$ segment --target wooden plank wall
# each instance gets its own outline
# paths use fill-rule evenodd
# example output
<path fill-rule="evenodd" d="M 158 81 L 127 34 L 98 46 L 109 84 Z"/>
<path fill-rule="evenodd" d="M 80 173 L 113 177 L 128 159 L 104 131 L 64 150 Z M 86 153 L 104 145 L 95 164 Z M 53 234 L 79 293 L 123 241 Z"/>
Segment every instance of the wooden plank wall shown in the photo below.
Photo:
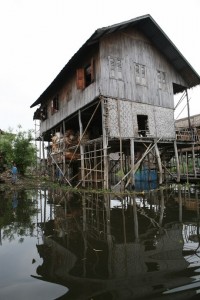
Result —
<path fill-rule="evenodd" d="M 165 58 L 151 43 L 148 39 L 136 30 L 132 29 L 127 31 L 110 35 L 106 37 L 102 40 L 100 49 L 101 71 L 101 86 L 103 95 L 109 95 L 118 98 L 131 100 L 132 101 L 171 108 L 174 108 L 173 91 L 172 82 L 185 86 L 187 86 L 183 79 L 181 77 L 168 62 Z M 146 70 L 146 85 L 136 84 L 134 64 L 137 63 L 145 66 Z M 109 59 L 121 60 L 121 64 L 122 74 L 121 78 L 113 77 L 110 71 Z M 165 89 L 160 89 L 158 82 L 157 69 L 166 74 L 166 85 Z"/>

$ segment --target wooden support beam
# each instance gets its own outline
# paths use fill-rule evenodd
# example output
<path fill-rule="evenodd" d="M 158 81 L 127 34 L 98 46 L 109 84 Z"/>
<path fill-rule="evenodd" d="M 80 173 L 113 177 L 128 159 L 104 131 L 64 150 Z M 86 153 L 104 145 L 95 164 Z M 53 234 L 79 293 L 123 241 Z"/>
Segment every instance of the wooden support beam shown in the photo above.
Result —
<path fill-rule="evenodd" d="M 108 181 L 108 155 L 107 151 L 108 143 L 108 139 L 106 129 L 106 117 L 105 113 L 106 113 L 105 109 L 104 98 L 101 99 L 102 117 L 102 122 L 103 140 L 103 152 L 104 170 L 104 189 L 108 189 L 109 188 Z"/>
<path fill-rule="evenodd" d="M 63 160 L 63 169 L 62 167 L 63 171 L 63 173 L 64 175 L 66 171 L 66 167 L 65 163 L 66 165 L 65 152 L 65 144 L 64 135 L 66 130 L 65 125 L 65 121 L 63 121 L 63 158 L 62 156 Z"/>
<path fill-rule="evenodd" d="M 80 147 L 81 163 L 81 176 L 82 186 L 85 187 L 85 178 L 84 163 L 84 147 L 80 142 Z M 80 139 L 82 139 L 83 132 L 83 128 L 81 118 L 81 112 L 80 109 L 78 113 L 79 123 Z"/>
<path fill-rule="evenodd" d="M 197 178 L 196 164 L 195 153 L 194 146 L 194 142 L 192 145 L 192 159 L 193 167 L 194 177 Z"/>
<path fill-rule="evenodd" d="M 156 156 L 158 164 L 159 174 L 159 184 L 162 184 L 163 181 L 162 176 L 162 166 L 160 154 L 158 147 L 157 141 L 155 141 L 155 148 Z"/>
<path fill-rule="evenodd" d="M 134 160 L 135 156 L 134 151 L 134 140 L 132 137 L 130 140 L 130 146 L 131 162 L 131 171 L 132 169 L 131 176 L 131 182 L 132 186 L 135 186 L 135 172 L 133 171 L 134 169 Z"/>
<path fill-rule="evenodd" d="M 176 139 L 174 142 L 174 148 L 176 161 L 177 175 L 177 182 L 180 182 L 180 167 L 178 153 Z"/>

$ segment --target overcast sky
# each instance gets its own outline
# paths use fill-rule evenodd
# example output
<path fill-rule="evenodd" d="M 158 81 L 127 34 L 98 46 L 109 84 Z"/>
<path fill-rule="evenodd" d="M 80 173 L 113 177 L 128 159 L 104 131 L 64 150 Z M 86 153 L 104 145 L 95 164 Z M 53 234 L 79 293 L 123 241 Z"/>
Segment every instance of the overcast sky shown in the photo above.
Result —
<path fill-rule="evenodd" d="M 0 129 L 6 130 L 11 127 L 15 131 L 19 123 L 25 130 L 34 129 L 33 115 L 36 107 L 30 109 L 30 105 L 39 97 L 73 55 L 97 29 L 134 18 L 146 14 L 150 14 L 160 26 L 189 62 L 198 74 L 200 74 L 200 61 L 199 57 L 200 49 L 199 35 L 200 25 L 200 0 L 170 0 L 166 1 L 158 0 L 55 0 L 0 0 L 0 36 L 1 40 L 0 71 Z M 191 115 L 200 113 L 200 86 L 189 91 L 190 103 L 190 111 Z M 186 109 L 178 118 L 187 116 Z M 179 114 L 178 110 L 175 115 Z"/>

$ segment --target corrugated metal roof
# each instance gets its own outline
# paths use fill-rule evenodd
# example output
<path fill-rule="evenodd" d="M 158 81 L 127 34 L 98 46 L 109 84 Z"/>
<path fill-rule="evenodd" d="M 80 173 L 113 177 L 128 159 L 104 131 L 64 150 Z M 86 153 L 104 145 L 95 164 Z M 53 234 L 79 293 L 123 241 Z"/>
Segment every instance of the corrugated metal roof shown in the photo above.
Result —
<path fill-rule="evenodd" d="M 48 99 L 52 92 L 55 87 L 59 85 L 59 82 L 62 82 L 68 71 L 73 68 L 74 63 L 82 52 L 92 45 L 99 42 L 100 39 L 104 36 L 113 33 L 113 32 L 123 30 L 127 28 L 135 27 L 146 35 L 160 52 L 162 52 L 168 60 L 180 74 L 184 79 L 187 83 L 189 88 L 193 87 L 200 84 L 200 77 L 181 53 L 160 27 L 150 15 L 146 15 L 127 21 L 98 29 L 97 29 L 85 43 L 74 55 L 65 66 L 49 86 L 41 95 L 30 107 L 33 107 Z"/>

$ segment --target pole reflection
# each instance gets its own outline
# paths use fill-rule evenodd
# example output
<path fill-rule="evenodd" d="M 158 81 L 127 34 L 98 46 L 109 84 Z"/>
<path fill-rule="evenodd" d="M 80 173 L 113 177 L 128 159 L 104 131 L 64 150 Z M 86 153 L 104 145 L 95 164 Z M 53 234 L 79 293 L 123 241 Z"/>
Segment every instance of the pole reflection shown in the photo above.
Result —
<path fill-rule="evenodd" d="M 50 190 L 43 195 L 45 199 L 43 209 L 39 210 L 43 213 L 42 221 L 43 242 L 38 246 L 38 251 L 43 260 L 43 264 L 38 267 L 38 279 L 59 283 L 66 286 L 70 290 L 59 299 L 138 299 L 169 299 L 173 293 L 173 299 L 180 299 L 180 292 L 182 299 L 188 299 L 198 294 L 200 285 L 199 278 L 199 212 L 199 193 L 197 189 L 187 191 L 180 185 L 173 185 L 168 188 L 163 187 L 159 189 L 139 194 L 135 193 L 123 195 L 115 194 L 102 194 L 86 192 L 63 192 L 56 190 Z M 46 217 L 45 208 L 47 204 L 51 206 L 51 220 Z M 196 281 L 195 289 L 191 284 Z"/>

